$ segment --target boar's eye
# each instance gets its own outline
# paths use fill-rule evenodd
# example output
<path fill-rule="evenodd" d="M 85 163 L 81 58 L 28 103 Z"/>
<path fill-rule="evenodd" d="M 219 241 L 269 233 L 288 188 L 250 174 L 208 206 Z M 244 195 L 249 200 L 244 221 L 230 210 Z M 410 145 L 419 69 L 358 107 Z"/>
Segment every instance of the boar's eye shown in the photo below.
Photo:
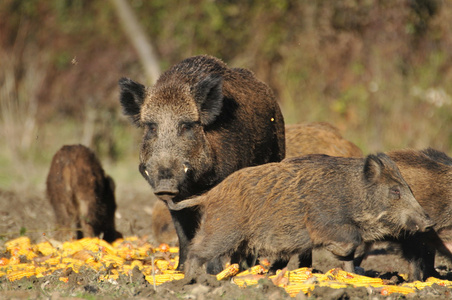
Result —
<path fill-rule="evenodd" d="M 195 122 L 184 122 L 180 124 L 180 135 L 194 134 L 193 133 L 193 131 L 194 127 L 198 124 Z"/>
<path fill-rule="evenodd" d="M 400 199 L 400 189 L 397 187 L 392 187 L 390 190 L 390 195 L 393 200 L 397 200 Z"/>
<path fill-rule="evenodd" d="M 154 136 L 156 135 L 158 126 L 154 123 L 147 123 L 146 126 L 145 139 L 150 139 Z"/>

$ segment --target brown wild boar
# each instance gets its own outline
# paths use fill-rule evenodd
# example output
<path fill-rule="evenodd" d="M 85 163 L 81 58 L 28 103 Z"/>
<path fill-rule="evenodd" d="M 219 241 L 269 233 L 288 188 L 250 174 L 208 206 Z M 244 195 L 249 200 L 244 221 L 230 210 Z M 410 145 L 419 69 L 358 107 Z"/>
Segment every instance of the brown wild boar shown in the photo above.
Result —
<path fill-rule="evenodd" d="M 286 148 L 286 157 L 296 157 L 311 154 L 324 154 L 332 156 L 349 157 L 362 157 L 363 155 L 362 151 L 356 145 L 342 137 L 338 129 L 329 123 L 323 122 L 311 122 L 313 123 L 291 124 L 285 126 Z"/>
<path fill-rule="evenodd" d="M 162 74 L 154 86 L 148 87 L 126 78 L 120 79 L 120 100 L 124 114 L 128 116 L 136 126 L 145 129 L 141 144 L 139 170 L 153 189 L 155 195 L 163 200 L 171 199 L 175 202 L 206 192 L 234 171 L 245 167 L 283 160 L 285 154 L 284 121 L 279 106 L 272 92 L 267 85 L 257 80 L 253 73 L 244 69 L 230 68 L 219 59 L 209 56 L 196 56 L 185 59 Z M 183 211 L 172 211 L 171 216 L 178 236 L 180 249 L 180 259 L 178 268 L 182 269 L 187 253 L 187 247 L 195 234 L 200 218 L 198 209 L 188 208 Z M 213 262 L 208 273 L 215 273 L 222 269 L 219 262 Z"/>
<path fill-rule="evenodd" d="M 409 232 L 424 231 L 434 225 L 413 196 L 409 187 L 400 174 L 395 163 L 382 153 L 361 158 L 345 158 L 322 155 L 309 155 L 302 157 L 286 159 L 281 162 L 246 168 L 235 172 L 215 187 L 203 195 L 175 203 L 168 199 L 168 207 L 173 210 L 199 205 L 203 214 L 200 227 L 190 247 L 187 260 L 186 275 L 187 279 L 193 278 L 204 263 L 215 258 L 239 253 L 245 255 L 256 252 L 264 257 L 288 259 L 296 254 L 310 253 L 314 247 L 324 247 L 345 262 L 344 268 L 350 272 L 354 272 L 353 259 L 355 250 L 362 242 L 373 241 L 385 236 L 398 236 L 403 229 Z"/>
<path fill-rule="evenodd" d="M 330 124 L 325 122 L 311 122 L 313 123 L 293 124 L 285 125 L 286 151 L 286 157 L 295 157 L 310 154 L 324 154 L 332 156 L 349 157 L 362 157 L 363 153 L 356 145 L 342 137 L 337 128 Z M 163 202 L 157 202 L 154 206 L 151 222 L 152 223 L 153 233 L 156 238 L 161 240 L 163 238 L 170 240 L 177 235 L 173 225 L 171 224 L 170 213 Z M 303 261 L 300 265 L 300 267 L 311 265 L 308 258 L 304 257 Z M 287 262 L 282 262 L 274 267 L 279 268 L 284 267 Z"/>
<path fill-rule="evenodd" d="M 116 208 L 115 198 L 114 194 L 115 186 L 113 179 L 106 175 L 99 161 L 93 152 L 88 148 L 82 145 L 66 145 L 57 151 L 52 160 L 46 184 L 47 186 L 47 195 L 53 208 L 55 213 L 57 226 L 61 231 L 56 234 L 61 238 L 70 235 L 76 230 L 76 238 L 100 236 L 103 235 L 103 239 L 108 242 L 112 242 L 123 235 L 115 230 L 115 223 L 114 216 Z"/>
<path fill-rule="evenodd" d="M 397 239 L 388 239 L 394 241 L 401 245 L 403 255 L 410 263 L 410 267 L 409 280 L 424 280 L 431 276 L 439 276 L 434 267 L 435 252 L 438 251 L 452 260 L 452 159 L 444 153 L 434 149 L 430 148 L 420 151 L 411 149 L 391 151 L 386 154 L 395 161 L 399 168 L 402 175 L 411 188 L 416 199 L 436 224 L 431 231 Z M 358 257 L 355 261 L 359 264 L 364 257 Z"/>

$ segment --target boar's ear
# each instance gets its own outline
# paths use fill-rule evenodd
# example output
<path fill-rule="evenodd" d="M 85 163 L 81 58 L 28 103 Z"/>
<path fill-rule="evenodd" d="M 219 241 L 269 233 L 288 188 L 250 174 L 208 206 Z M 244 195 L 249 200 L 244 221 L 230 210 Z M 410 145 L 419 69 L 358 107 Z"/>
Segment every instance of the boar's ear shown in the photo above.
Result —
<path fill-rule="evenodd" d="M 378 180 L 378 179 L 381 175 L 383 170 L 382 170 L 384 166 L 382 161 L 375 155 L 370 154 L 372 155 L 368 155 L 365 159 L 364 168 L 364 177 L 367 183 L 373 183 Z"/>
<path fill-rule="evenodd" d="M 122 78 L 118 81 L 120 88 L 120 102 L 122 106 L 124 115 L 128 116 L 131 120 L 136 126 L 140 126 L 139 120 L 140 116 L 140 109 L 143 103 L 145 95 L 145 86 L 130 79 L 126 78 Z"/>
<path fill-rule="evenodd" d="M 214 121 L 221 112 L 223 104 L 223 92 L 222 94 L 223 79 L 221 75 L 217 74 L 211 74 L 204 78 L 196 85 L 194 93 L 195 99 L 200 109 L 200 120 L 202 125 L 208 125 L 214 122 Z"/>

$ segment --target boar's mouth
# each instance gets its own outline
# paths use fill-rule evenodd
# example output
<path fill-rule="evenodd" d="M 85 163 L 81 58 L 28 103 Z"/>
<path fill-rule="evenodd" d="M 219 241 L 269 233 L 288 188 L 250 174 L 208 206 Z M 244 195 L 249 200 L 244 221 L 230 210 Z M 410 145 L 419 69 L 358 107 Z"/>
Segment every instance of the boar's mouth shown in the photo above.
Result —
<path fill-rule="evenodd" d="M 179 194 L 179 190 L 177 189 L 177 185 L 174 180 L 166 179 L 164 180 L 160 180 L 157 185 L 154 189 L 154 194 L 159 198 L 165 201 L 169 199 L 173 199 L 175 196 Z"/>

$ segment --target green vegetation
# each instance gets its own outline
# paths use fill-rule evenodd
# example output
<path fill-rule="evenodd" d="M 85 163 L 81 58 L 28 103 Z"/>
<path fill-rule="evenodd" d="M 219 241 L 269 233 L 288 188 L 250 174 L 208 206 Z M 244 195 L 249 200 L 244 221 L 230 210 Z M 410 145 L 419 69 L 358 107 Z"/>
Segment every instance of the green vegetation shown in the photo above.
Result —
<path fill-rule="evenodd" d="M 365 153 L 407 147 L 421 148 L 431 146 L 452 155 L 452 51 L 452 6 L 448 1 L 430 0 L 401 1 L 351 0 L 294 1 L 290 0 L 254 1 L 170 0 L 144 1 L 130 0 L 130 4 L 150 38 L 160 58 L 160 65 L 163 70 L 186 57 L 199 54 L 210 54 L 221 58 L 231 66 L 251 69 L 262 80 L 272 87 L 279 99 L 287 123 L 319 121 L 327 121 L 338 127 L 345 137 L 356 143 Z M 26 184 L 42 189 L 52 155 L 65 143 L 84 143 L 94 148 L 116 176 L 133 184 L 140 177 L 136 169 L 140 132 L 131 126 L 121 114 L 118 98 L 117 81 L 122 75 L 146 82 L 136 54 L 122 30 L 110 2 L 82 0 L 67 1 L 53 0 L 6 0 L 0 2 L 0 145 L 0 189 L 20 189 Z"/>

